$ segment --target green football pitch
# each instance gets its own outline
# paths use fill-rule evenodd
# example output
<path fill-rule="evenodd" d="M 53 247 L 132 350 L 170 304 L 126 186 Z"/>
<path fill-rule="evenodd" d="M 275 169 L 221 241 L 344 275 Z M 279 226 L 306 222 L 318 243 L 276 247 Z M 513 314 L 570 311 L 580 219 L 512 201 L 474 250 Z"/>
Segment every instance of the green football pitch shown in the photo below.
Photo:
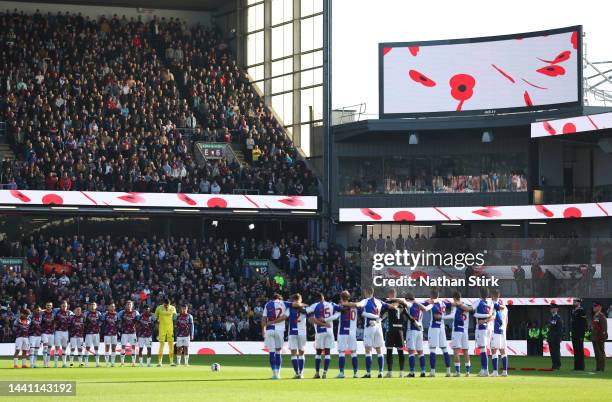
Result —
<path fill-rule="evenodd" d="M 304 380 L 293 380 L 289 356 L 283 356 L 282 380 L 270 380 L 267 356 L 192 356 L 189 367 L 143 367 L 87 368 L 13 369 L 11 360 L 4 358 L 0 361 L 0 381 L 34 381 L 57 380 L 76 381 L 76 397 L 48 397 L 54 400 L 81 401 L 97 400 L 110 401 L 268 401 L 296 401 L 317 400 L 334 402 L 339 401 L 470 401 L 533 401 L 537 402 L 554 401 L 612 401 L 612 359 L 608 359 L 609 371 L 603 374 L 592 372 L 595 360 L 587 359 L 587 371 L 576 373 L 571 370 L 572 359 L 563 359 L 563 369 L 558 372 L 536 371 L 521 371 L 520 368 L 546 368 L 550 366 L 549 358 L 510 358 L 510 377 L 480 378 L 474 375 L 468 378 L 445 378 L 443 373 L 435 378 L 399 378 L 383 379 L 334 379 L 337 372 L 337 356 L 333 357 L 327 380 L 310 379 L 313 374 L 314 358 L 308 355 Z M 29 400 L 40 401 L 43 397 L 9 397 L 16 402 Z M 221 363 L 221 372 L 211 372 L 210 365 L 214 362 Z M 475 357 L 473 371 L 478 375 L 479 361 Z M 364 361 L 361 355 L 360 362 L 362 375 Z M 348 372 L 353 372 L 348 358 Z M 443 368 L 443 363 L 440 359 L 437 364 Z"/>

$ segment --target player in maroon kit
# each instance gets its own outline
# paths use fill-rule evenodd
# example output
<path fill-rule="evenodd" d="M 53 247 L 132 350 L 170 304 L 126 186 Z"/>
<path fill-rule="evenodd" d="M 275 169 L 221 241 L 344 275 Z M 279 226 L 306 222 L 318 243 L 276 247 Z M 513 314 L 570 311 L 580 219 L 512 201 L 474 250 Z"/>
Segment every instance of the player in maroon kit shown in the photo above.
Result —
<path fill-rule="evenodd" d="M 67 367 L 66 355 L 68 351 L 69 329 L 70 320 L 73 313 L 68 308 L 68 303 L 64 300 L 61 304 L 59 309 L 54 310 L 55 335 L 54 333 L 55 354 L 54 357 L 54 367 L 58 366 L 59 355 L 62 355 L 62 366 L 63 368 Z"/>
<path fill-rule="evenodd" d="M 21 368 L 27 368 L 27 355 L 30 349 L 29 342 L 30 319 L 29 321 L 30 310 L 24 309 L 20 312 L 20 316 L 14 321 L 14 327 L 16 335 L 14 359 L 14 368 L 19 368 L 18 363 L 20 351 L 22 355 L 22 363 Z"/>
<path fill-rule="evenodd" d="M 142 355 L 143 349 L 147 348 L 147 367 L 151 367 L 152 341 L 152 336 L 155 319 L 155 315 L 151 313 L 150 306 L 146 305 L 145 304 L 143 313 L 141 314 L 136 326 L 139 350 L 138 351 L 140 366 L 141 368 L 143 365 L 143 357 Z"/>
<path fill-rule="evenodd" d="M 137 344 L 136 325 L 138 319 L 140 315 L 139 312 L 133 309 L 133 302 L 130 300 L 126 302 L 126 308 L 118 313 L 117 318 L 119 322 L 121 330 L 121 366 L 124 366 L 126 345 L 129 345 L 132 353 L 132 367 L 135 367 L 136 357 L 135 349 Z"/>
<path fill-rule="evenodd" d="M 39 349 L 41 345 L 42 329 L 42 314 L 40 306 L 35 306 L 33 314 L 30 317 L 30 328 L 29 332 L 30 352 L 30 367 L 35 368 L 37 367 L 36 362 Z"/>
<path fill-rule="evenodd" d="M 91 349 L 93 346 L 96 362 L 96 367 L 99 367 L 99 355 L 100 333 L 100 327 L 102 320 L 102 314 L 97 309 L 97 302 L 91 302 L 89 310 L 85 314 L 85 345 L 86 349 L 85 362 L 85 367 L 88 367 L 89 359 L 91 353 Z"/>
<path fill-rule="evenodd" d="M 188 350 L 190 341 L 193 340 L 194 334 L 194 323 L 192 315 L 188 313 L 188 309 L 187 305 L 182 305 L 180 314 L 175 317 L 175 323 L 177 338 L 176 346 L 177 348 L 177 365 L 181 365 L 181 356 L 184 356 L 185 366 L 189 366 L 189 354 Z"/>
<path fill-rule="evenodd" d="M 109 304 L 107 312 L 103 315 L 103 329 L 105 349 L 105 358 L 106 366 L 115 367 L 116 351 L 118 328 L 118 315 L 116 311 L 115 303 Z M 111 351 L 111 358 L 109 361 L 109 351 Z"/>
<path fill-rule="evenodd" d="M 54 332 L 55 328 L 54 315 L 53 305 L 50 301 L 45 304 L 45 310 L 42 314 L 41 326 L 42 330 L 41 341 L 43 348 L 43 355 L 44 367 L 47 368 L 49 367 L 50 359 L 50 350 L 54 343 Z"/>
<path fill-rule="evenodd" d="M 75 307 L 74 314 L 71 318 L 69 327 L 70 335 L 70 346 L 71 350 L 70 355 L 70 366 L 73 367 L 74 365 L 74 359 L 75 351 L 79 352 L 78 353 L 78 361 L 79 367 L 83 367 L 83 363 L 82 356 L 84 340 L 84 330 L 85 322 L 84 317 L 81 312 L 81 307 Z"/>

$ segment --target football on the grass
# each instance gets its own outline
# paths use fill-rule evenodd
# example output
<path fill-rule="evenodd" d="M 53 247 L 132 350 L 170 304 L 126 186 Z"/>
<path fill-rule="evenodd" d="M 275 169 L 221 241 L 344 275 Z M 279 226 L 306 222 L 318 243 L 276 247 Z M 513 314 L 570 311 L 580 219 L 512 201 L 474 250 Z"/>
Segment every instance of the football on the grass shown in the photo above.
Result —
<path fill-rule="evenodd" d="M 219 363 L 213 363 L 211 366 L 211 370 L 214 372 L 219 372 L 221 369 L 221 367 Z"/>

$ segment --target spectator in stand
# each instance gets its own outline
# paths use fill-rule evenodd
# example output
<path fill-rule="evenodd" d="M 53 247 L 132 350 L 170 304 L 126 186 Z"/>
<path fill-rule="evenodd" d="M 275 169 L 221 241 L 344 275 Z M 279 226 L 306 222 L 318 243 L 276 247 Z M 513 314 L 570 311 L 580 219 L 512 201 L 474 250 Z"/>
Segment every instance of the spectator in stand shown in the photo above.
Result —
<path fill-rule="evenodd" d="M 0 75 L 7 78 L 0 87 L 0 96 L 3 100 L 2 117 L 7 126 L 7 138 L 19 160 L 3 163 L 0 174 L 3 182 L 19 189 L 95 191 L 127 191 L 170 192 L 197 191 L 202 178 L 219 183 L 224 179 L 236 188 L 267 194 L 271 188 L 278 194 L 307 195 L 316 181 L 303 162 L 297 160 L 298 152 L 232 59 L 227 46 L 215 32 L 199 25 L 188 27 L 183 20 L 154 18 L 149 22 L 118 16 L 96 20 L 77 14 L 26 14 L 15 11 L 0 13 L 0 41 L 6 45 L 0 57 Z M 249 132 L 262 153 L 258 161 L 242 166 L 222 160 L 207 160 L 201 167 L 196 164 L 184 135 L 184 127 L 195 129 L 194 139 L 244 143 Z M 281 180 L 286 186 L 275 186 Z"/>
<path fill-rule="evenodd" d="M 30 267 L 18 272 L 12 271 L 3 276 L 0 288 L 0 300 L 8 300 L 8 308 L 0 313 L 0 324 L 6 316 L 11 321 L 22 306 L 32 307 L 33 302 L 68 300 L 71 307 L 96 301 L 102 313 L 111 302 L 122 305 L 128 300 L 134 301 L 136 308 L 144 302 L 154 308 L 167 294 L 178 304 L 189 304 L 196 323 L 198 340 L 259 340 L 262 308 L 277 285 L 270 276 L 243 270 L 244 259 L 279 257 L 276 265 L 282 269 L 285 282 L 282 290 L 287 295 L 300 291 L 307 300 L 312 293 L 320 291 L 331 297 L 346 288 L 353 293 L 358 292 L 359 271 L 343 259 L 339 249 L 331 244 L 323 254 L 311 240 L 294 237 L 282 238 L 278 241 L 249 239 L 236 240 L 211 238 L 202 240 L 187 238 L 114 238 L 109 235 L 88 238 L 84 236 L 60 237 L 39 236 L 30 236 L 18 245 L 13 245 L 14 250 L 21 249 L 21 255 L 28 260 Z M 54 271 L 45 273 L 44 266 L 48 263 L 55 264 L 56 269 L 65 268 L 59 279 Z M 290 274 L 288 262 L 291 256 L 300 262 Z M 9 324 L 7 340 L 11 337 Z"/>

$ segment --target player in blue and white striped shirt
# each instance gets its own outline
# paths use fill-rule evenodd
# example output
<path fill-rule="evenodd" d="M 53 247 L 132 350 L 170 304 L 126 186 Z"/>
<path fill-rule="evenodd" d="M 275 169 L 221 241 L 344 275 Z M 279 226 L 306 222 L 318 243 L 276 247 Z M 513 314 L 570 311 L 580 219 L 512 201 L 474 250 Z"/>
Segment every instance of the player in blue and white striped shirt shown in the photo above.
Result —
<path fill-rule="evenodd" d="M 371 378 L 372 353 L 372 349 L 375 349 L 377 353 L 378 366 L 379 372 L 378 377 L 383 378 L 384 360 L 384 355 L 381 353 L 384 346 L 384 340 L 381 323 L 381 317 L 389 308 L 394 309 L 396 305 L 392 304 L 388 304 L 374 297 L 374 293 L 373 288 L 368 287 L 363 290 L 365 298 L 358 303 L 342 302 L 341 304 L 346 307 L 364 308 L 362 315 L 365 319 L 364 338 L 364 344 L 366 356 L 366 373 L 362 378 Z"/>
<path fill-rule="evenodd" d="M 431 294 L 431 299 L 423 303 L 424 306 L 431 311 L 431 319 L 428 331 L 428 341 L 430 352 L 430 377 L 435 377 L 436 371 L 436 350 L 439 346 L 443 354 L 446 368 L 446 376 L 450 378 L 450 356 L 447 350 L 447 342 L 445 328 L 443 319 L 446 314 L 446 311 L 451 309 L 451 303 L 446 301 L 438 300 L 438 289 L 432 289 Z"/>
<path fill-rule="evenodd" d="M 294 378 L 303 378 L 303 371 L 305 363 L 305 355 L 304 351 L 307 340 L 307 331 L 306 324 L 307 322 L 306 305 L 302 304 L 302 296 L 298 293 L 291 296 L 291 301 L 284 302 L 288 316 L 289 328 L 288 343 L 291 354 L 291 360 L 295 375 Z"/>
<path fill-rule="evenodd" d="M 333 326 L 331 322 L 339 317 L 342 307 L 326 301 L 323 294 L 318 293 L 319 302 L 312 305 L 306 308 L 306 312 L 313 315 L 310 320 L 315 326 L 315 346 L 316 350 L 315 363 L 315 368 L 316 372 L 313 378 L 325 378 L 331 361 L 331 348 L 333 347 L 334 339 Z M 322 376 L 320 375 L 321 355 L 324 354 L 324 367 Z"/>
<path fill-rule="evenodd" d="M 488 367 L 487 347 L 489 343 L 488 329 L 489 323 L 493 318 L 491 304 L 487 301 L 488 293 L 488 288 L 480 288 L 480 299 L 472 306 L 474 310 L 474 316 L 476 320 L 476 329 L 475 333 L 477 346 L 480 350 L 481 366 L 480 376 L 489 376 Z"/>
<path fill-rule="evenodd" d="M 498 376 L 498 351 L 501 355 L 502 365 L 502 376 L 507 376 L 508 359 L 506 353 L 506 331 L 508 319 L 508 310 L 499 297 L 500 293 L 499 289 L 493 289 L 492 294 L 493 311 L 494 313 L 493 324 L 494 328 L 491 343 L 491 348 L 493 371 L 492 376 Z"/>
<path fill-rule="evenodd" d="M 453 328 L 451 342 L 454 353 L 455 369 L 455 377 L 460 377 L 460 368 L 461 354 L 463 354 L 465 364 L 466 376 L 470 375 L 471 364 L 470 360 L 468 330 L 469 325 L 468 320 L 469 312 L 473 311 L 472 306 L 466 306 L 461 300 L 461 296 L 460 292 L 455 292 L 453 296 L 452 310 L 449 317 L 453 319 Z"/>
<path fill-rule="evenodd" d="M 343 307 L 341 314 L 338 332 L 338 339 L 337 344 L 339 359 L 339 373 L 337 378 L 344 378 L 345 376 L 344 371 L 347 352 L 350 352 L 351 356 L 353 372 L 353 378 L 357 378 L 358 367 L 357 348 L 357 339 L 356 334 L 358 317 L 362 314 L 362 310 L 354 307 Z M 345 290 L 340 295 L 341 302 L 349 302 L 351 296 L 349 292 Z"/>
<path fill-rule="evenodd" d="M 279 294 L 274 294 L 272 300 L 267 302 L 264 308 L 264 314 L 262 318 L 262 335 L 264 339 L 264 344 L 268 350 L 269 354 L 269 361 L 272 372 L 272 379 L 280 379 L 280 371 L 282 364 L 282 357 L 281 352 L 284 341 L 285 321 L 288 316 L 286 313 L 286 307 Z"/>

